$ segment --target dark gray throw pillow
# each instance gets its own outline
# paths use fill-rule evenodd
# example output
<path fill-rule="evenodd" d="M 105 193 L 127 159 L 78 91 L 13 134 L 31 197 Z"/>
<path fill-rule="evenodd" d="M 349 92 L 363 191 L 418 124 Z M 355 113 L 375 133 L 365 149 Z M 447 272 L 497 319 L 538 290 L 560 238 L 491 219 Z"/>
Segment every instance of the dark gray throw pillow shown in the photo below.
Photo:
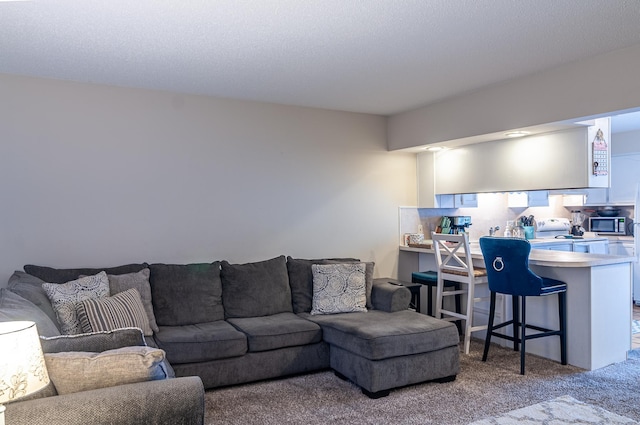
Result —
<path fill-rule="evenodd" d="M 42 287 L 44 281 L 23 271 L 15 271 L 8 281 L 8 288 L 13 292 L 28 300 L 37 306 L 57 325 L 57 316 L 47 295 Z"/>
<path fill-rule="evenodd" d="M 5 288 L 0 288 L 0 322 L 13 321 L 32 321 L 36 323 L 36 327 L 39 335 L 50 336 L 56 336 L 61 334 L 54 322 L 39 308 L 31 302 L 10 290 Z"/>
<path fill-rule="evenodd" d="M 292 299 L 293 312 L 296 313 L 310 312 L 312 308 L 313 286 L 313 280 L 312 265 L 317 264 L 324 264 L 324 260 L 295 259 L 291 257 L 287 257 L 287 267 Z"/>
<path fill-rule="evenodd" d="M 296 313 L 310 312 L 312 308 L 313 288 L 313 282 L 312 265 L 317 265 L 341 263 L 356 263 L 361 261 L 354 258 L 303 259 L 296 259 L 289 256 L 287 259 L 287 266 L 292 296 L 293 312 Z M 372 262 L 366 262 L 365 280 L 366 284 L 366 307 L 372 310 L 371 296 L 373 281 L 374 268 L 375 264 Z"/>
<path fill-rule="evenodd" d="M 292 312 L 291 296 L 285 256 L 280 256 L 269 260 L 244 264 L 231 264 L 223 260 L 221 274 L 223 300 L 226 318 L 258 317 L 287 312 Z"/>
<path fill-rule="evenodd" d="M 95 275 L 104 270 L 107 274 L 116 275 L 138 272 L 149 266 L 146 262 L 141 264 L 130 264 L 108 268 L 86 268 L 58 269 L 44 266 L 30 265 L 24 265 L 24 271 L 29 274 L 37 277 L 48 283 L 64 283 L 77 279 L 82 275 Z"/>
<path fill-rule="evenodd" d="M 224 319 L 224 310 L 222 304 L 222 285 L 220 279 L 220 262 L 181 265 L 161 264 L 149 264 L 150 274 L 149 280 L 151 287 L 152 299 L 156 321 L 159 326 L 180 326 L 211 322 Z"/>

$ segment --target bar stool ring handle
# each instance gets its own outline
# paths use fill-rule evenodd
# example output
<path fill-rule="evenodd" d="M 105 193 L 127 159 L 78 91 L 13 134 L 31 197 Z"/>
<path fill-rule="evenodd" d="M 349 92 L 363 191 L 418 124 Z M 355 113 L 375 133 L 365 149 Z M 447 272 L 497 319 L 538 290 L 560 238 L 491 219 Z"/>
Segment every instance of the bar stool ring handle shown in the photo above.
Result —
<path fill-rule="evenodd" d="M 500 272 L 504 269 L 504 263 L 502 259 L 502 257 L 496 257 L 493 261 L 492 265 L 495 271 Z"/>

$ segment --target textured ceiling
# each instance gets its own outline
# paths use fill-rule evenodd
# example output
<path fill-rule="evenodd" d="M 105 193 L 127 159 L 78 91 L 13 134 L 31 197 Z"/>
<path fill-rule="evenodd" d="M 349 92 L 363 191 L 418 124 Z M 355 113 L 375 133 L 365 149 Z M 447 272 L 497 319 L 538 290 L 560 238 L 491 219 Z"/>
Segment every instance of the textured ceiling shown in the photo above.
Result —
<path fill-rule="evenodd" d="M 213 96 L 379 114 L 392 114 L 566 63 L 640 43 L 640 0 L 179 0 L 36 0 L 0 3 L 0 72 L 120 86 L 156 89 Z"/>

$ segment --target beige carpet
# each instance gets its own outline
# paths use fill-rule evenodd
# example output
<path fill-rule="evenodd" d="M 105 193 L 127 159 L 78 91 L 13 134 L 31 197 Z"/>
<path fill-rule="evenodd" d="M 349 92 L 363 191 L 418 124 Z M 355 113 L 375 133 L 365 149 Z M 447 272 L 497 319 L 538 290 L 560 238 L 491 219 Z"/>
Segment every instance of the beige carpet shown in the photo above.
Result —
<path fill-rule="evenodd" d="M 527 356 L 527 375 L 519 376 L 519 354 L 493 345 L 487 363 L 481 361 L 481 342 L 472 341 L 471 355 L 461 357 L 461 370 L 456 381 L 444 384 L 428 383 L 394 390 L 388 397 L 372 400 L 364 396 L 357 387 L 338 378 L 330 371 L 207 391 L 205 421 L 206 425 L 221 424 L 325 424 L 329 422 L 340 424 L 466 424 L 479 420 L 499 416 L 511 411 L 564 396 L 570 396 L 580 401 L 640 422 L 640 353 L 633 351 L 630 360 L 589 372 L 533 356 Z"/>

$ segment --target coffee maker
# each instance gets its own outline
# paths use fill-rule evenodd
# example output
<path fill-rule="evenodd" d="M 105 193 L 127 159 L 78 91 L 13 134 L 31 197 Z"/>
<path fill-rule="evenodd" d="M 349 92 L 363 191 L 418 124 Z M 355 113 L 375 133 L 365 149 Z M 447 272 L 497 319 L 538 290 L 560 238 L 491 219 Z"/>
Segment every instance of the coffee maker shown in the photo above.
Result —
<path fill-rule="evenodd" d="M 572 236 L 583 236 L 585 229 L 581 226 L 585 218 L 584 214 L 577 210 L 573 210 L 575 211 L 571 211 L 571 217 L 572 215 L 571 222 L 572 224 L 570 232 Z"/>
<path fill-rule="evenodd" d="M 470 216 L 449 216 L 450 221 L 451 225 L 451 233 L 455 234 L 459 234 L 464 233 L 468 231 L 468 227 L 472 224 Z"/>

